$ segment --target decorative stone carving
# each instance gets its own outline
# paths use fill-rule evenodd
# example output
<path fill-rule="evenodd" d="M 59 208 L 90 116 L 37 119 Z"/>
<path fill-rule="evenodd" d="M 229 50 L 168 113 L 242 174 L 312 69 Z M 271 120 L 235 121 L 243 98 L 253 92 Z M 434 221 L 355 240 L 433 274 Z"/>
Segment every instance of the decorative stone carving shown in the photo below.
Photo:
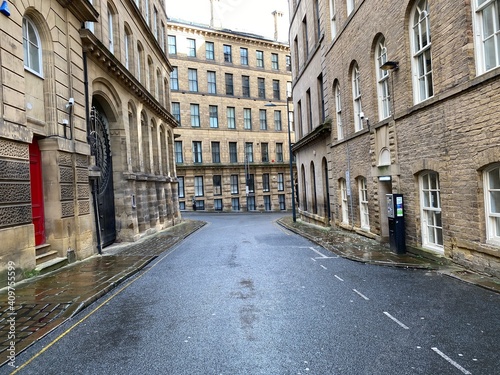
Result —
<path fill-rule="evenodd" d="M 28 144 L 10 141 L 5 139 L 0 139 L 0 156 L 13 158 L 20 159 L 29 160 L 29 149 Z"/>

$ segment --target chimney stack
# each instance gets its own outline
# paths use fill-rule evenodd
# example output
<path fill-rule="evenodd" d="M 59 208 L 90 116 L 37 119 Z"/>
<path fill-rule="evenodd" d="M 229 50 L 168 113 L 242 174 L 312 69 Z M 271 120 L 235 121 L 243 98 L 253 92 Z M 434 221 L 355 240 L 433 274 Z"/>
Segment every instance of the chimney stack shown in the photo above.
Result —
<path fill-rule="evenodd" d="M 222 26 L 221 21 L 218 16 L 219 16 L 220 11 L 219 6 L 220 0 L 210 0 L 210 12 L 211 10 L 210 27 L 213 28 L 221 28 Z"/>
<path fill-rule="evenodd" d="M 278 17 L 282 17 L 283 15 L 283 13 L 278 11 L 273 11 L 272 14 L 274 17 L 274 40 L 277 41 L 278 41 Z"/>

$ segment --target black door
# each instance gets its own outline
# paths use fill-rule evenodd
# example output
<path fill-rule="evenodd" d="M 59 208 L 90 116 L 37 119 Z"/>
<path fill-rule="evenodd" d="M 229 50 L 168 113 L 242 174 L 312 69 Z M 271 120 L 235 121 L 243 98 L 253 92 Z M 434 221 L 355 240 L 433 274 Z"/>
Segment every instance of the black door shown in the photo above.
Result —
<path fill-rule="evenodd" d="M 115 213 L 113 183 L 112 163 L 108 122 L 103 112 L 99 110 L 95 105 L 91 110 L 91 132 L 90 136 L 92 153 L 95 157 L 96 161 L 96 166 L 100 168 L 101 175 L 97 183 L 97 206 L 101 235 L 101 245 L 104 247 L 114 242 L 116 238 Z"/>

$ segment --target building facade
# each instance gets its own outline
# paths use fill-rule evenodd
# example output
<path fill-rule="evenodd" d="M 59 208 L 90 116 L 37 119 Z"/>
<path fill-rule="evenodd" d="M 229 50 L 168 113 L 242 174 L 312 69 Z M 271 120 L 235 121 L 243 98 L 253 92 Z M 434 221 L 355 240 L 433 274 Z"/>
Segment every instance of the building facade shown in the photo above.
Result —
<path fill-rule="evenodd" d="M 288 111 L 293 107 L 286 102 L 290 92 L 289 49 L 288 45 L 250 34 L 169 20 L 168 27 L 168 39 L 169 59 L 173 67 L 171 78 L 172 112 L 179 124 L 175 131 L 175 154 L 179 186 L 178 195 L 181 210 L 198 210 L 231 212 L 246 211 L 272 211 L 289 210 L 291 206 L 288 130 Z"/>
<path fill-rule="evenodd" d="M 500 2 L 496 0 L 470 1 L 429 0 L 374 2 L 355 0 L 312 0 L 310 6 L 318 8 L 318 24 L 328 42 L 323 54 L 323 86 L 330 99 L 326 107 L 327 117 L 331 119 L 330 160 L 332 224 L 351 229 L 383 241 L 389 238 L 386 194 L 399 193 L 403 195 L 406 228 L 405 236 L 408 249 L 419 248 L 447 258 L 472 269 L 500 276 L 500 196 L 498 192 L 500 177 L 500 126 L 495 114 L 500 98 L 500 52 L 497 40 L 500 28 L 494 14 L 498 14 Z M 297 9 L 297 2 L 290 1 L 291 9 Z M 297 81 L 294 76 L 294 99 Z"/>
<path fill-rule="evenodd" d="M 173 130 L 176 122 L 169 112 L 169 83 L 171 67 L 166 56 L 166 15 L 163 1 L 118 0 L 114 1 L 87 0 L 65 1 L 28 0 L 23 2 L 8 2 L 8 8 L 1 13 L 2 85 L 0 131 L 0 238 L 3 244 L 0 253 L 0 273 L 4 281 L 8 263 L 15 264 L 18 280 L 35 268 L 67 259 L 82 259 L 101 251 L 103 247 L 117 241 L 133 241 L 144 235 L 173 224 L 181 218 L 176 200 L 177 186 L 173 153 Z"/>

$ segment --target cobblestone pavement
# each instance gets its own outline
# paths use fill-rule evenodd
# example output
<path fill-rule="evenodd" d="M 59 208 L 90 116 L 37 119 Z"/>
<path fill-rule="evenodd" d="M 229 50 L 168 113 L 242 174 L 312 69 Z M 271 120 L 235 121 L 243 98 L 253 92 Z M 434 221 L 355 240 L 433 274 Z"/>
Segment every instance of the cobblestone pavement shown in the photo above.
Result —
<path fill-rule="evenodd" d="M 29 279 L 16 284 L 14 310 L 12 311 L 8 302 L 7 288 L 0 290 L 0 364 L 7 362 L 10 350 L 11 338 L 9 334 L 15 326 L 15 353 L 19 353 L 66 320 L 70 318 L 146 265 L 159 255 L 172 248 L 177 243 L 204 225 L 203 221 L 185 220 L 179 224 L 133 243 L 122 243 L 112 245 L 104 249 L 103 254 L 94 256 L 82 261 L 74 263 L 50 273 Z"/>

